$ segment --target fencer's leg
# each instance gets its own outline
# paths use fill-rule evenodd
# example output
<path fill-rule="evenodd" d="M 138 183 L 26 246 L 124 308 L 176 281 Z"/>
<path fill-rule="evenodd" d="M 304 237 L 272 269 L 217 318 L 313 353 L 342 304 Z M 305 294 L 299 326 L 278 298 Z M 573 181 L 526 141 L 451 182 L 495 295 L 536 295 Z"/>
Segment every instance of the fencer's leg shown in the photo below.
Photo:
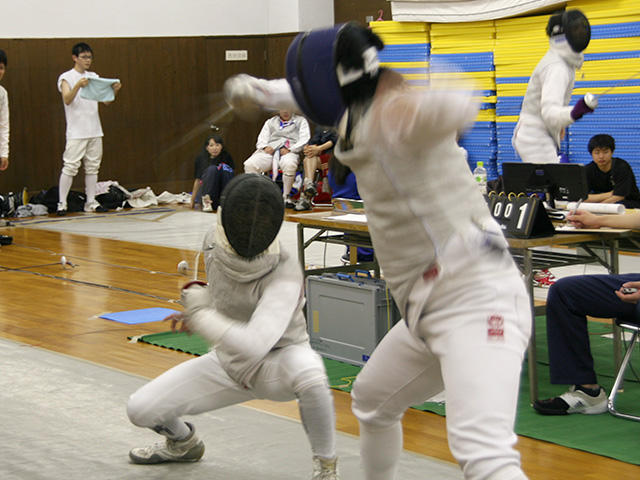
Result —
<path fill-rule="evenodd" d="M 313 479 L 328 480 L 338 479 L 335 425 L 335 413 L 333 401 L 322 359 L 309 345 L 299 344 L 285 347 L 269 353 L 256 375 L 254 388 L 256 395 L 278 401 L 286 401 L 297 397 L 303 426 L 307 435 L 313 455 Z"/>
<path fill-rule="evenodd" d="M 150 463 L 196 461 L 201 457 L 204 451 L 204 444 L 197 438 L 193 426 L 183 421 L 181 417 L 188 414 L 192 415 L 243 402 L 255 398 L 251 391 L 240 387 L 224 372 L 214 352 L 210 353 L 177 365 L 137 390 L 129 399 L 127 406 L 127 413 L 131 422 L 137 426 L 149 428 L 166 437 L 165 442 L 131 450 L 130 457 L 135 463 Z"/>
<path fill-rule="evenodd" d="M 360 424 L 360 443 L 361 458 L 366 480 L 391 480 L 395 478 L 398 460 L 402 449 L 402 432 L 401 419 L 408 406 L 420 403 L 441 392 L 443 387 L 439 362 L 423 343 L 411 335 L 404 321 L 400 321 L 384 337 L 356 379 L 352 393 L 352 409 Z"/>
<path fill-rule="evenodd" d="M 59 200 L 57 208 L 58 214 L 65 214 L 67 210 L 67 197 L 73 182 L 73 178 L 77 173 L 80 167 L 82 159 L 85 154 L 88 140 L 84 139 L 71 139 L 66 142 L 65 150 L 63 153 L 63 166 L 59 181 Z"/>
<path fill-rule="evenodd" d="M 332 396 L 327 381 L 323 379 L 297 393 L 302 422 L 308 437 L 314 455 L 326 458 L 334 458 L 336 454 L 335 419 L 335 413 Z"/>
<path fill-rule="evenodd" d="M 98 175 L 103 153 L 102 137 L 89 139 L 84 159 L 85 177 L 85 192 L 87 197 L 86 201 L 86 205 L 91 206 L 94 211 L 95 209 L 95 198 Z"/>
<path fill-rule="evenodd" d="M 517 438 L 514 431 L 521 367 L 531 328 L 531 314 L 528 297 L 518 271 L 504 252 L 492 259 L 488 256 L 463 269 L 463 262 L 449 262 L 451 278 L 443 277 L 431 293 L 427 307 L 428 315 L 418 323 L 418 334 L 427 340 L 429 347 L 440 359 L 446 396 L 448 442 L 452 453 L 460 465 L 467 480 L 522 480 L 527 479 L 521 468 L 519 454 L 514 448 Z M 454 248 L 451 253 L 444 252 L 443 258 L 461 250 Z"/>
<path fill-rule="evenodd" d="M 453 333 L 447 347 L 450 352 L 441 359 L 446 395 L 448 440 L 452 453 L 461 465 L 465 479 L 481 480 L 523 480 L 527 478 L 521 470 L 519 454 L 514 448 L 517 438 L 513 430 L 515 417 L 522 356 L 519 352 L 505 348 L 477 345 L 469 341 L 470 332 L 462 331 Z"/>
<path fill-rule="evenodd" d="M 59 179 L 59 203 L 64 205 L 65 209 L 67 204 L 67 197 L 72 185 L 73 181 L 73 177 L 66 174 L 62 172 Z"/>

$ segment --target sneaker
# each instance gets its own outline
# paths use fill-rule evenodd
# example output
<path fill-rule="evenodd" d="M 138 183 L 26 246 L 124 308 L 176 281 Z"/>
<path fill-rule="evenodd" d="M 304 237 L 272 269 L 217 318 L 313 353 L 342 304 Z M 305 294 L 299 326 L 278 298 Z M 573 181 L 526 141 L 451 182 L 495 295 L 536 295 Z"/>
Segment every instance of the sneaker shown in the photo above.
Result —
<path fill-rule="evenodd" d="M 290 209 L 294 209 L 296 205 L 290 197 L 286 197 L 284 200 L 284 204 L 285 208 Z"/>
<path fill-rule="evenodd" d="M 202 197 L 202 211 L 205 212 L 213 212 L 212 201 L 209 195 L 207 194 Z"/>
<path fill-rule="evenodd" d="M 195 430 L 192 424 L 188 423 L 187 424 L 191 430 L 191 434 L 183 440 L 174 440 L 167 438 L 165 442 L 160 442 L 146 447 L 136 448 L 132 449 L 129 453 L 130 458 L 134 464 L 155 464 L 169 462 L 195 462 L 201 459 L 204 453 L 205 448 L 203 443 L 195 434 Z"/>
<path fill-rule="evenodd" d="M 545 415 L 564 415 L 573 413 L 592 414 L 599 414 L 607 412 L 607 405 L 608 399 L 606 393 L 601 386 L 597 396 L 592 396 L 588 394 L 574 385 L 566 392 L 558 397 L 544 400 L 538 400 L 534 402 L 533 407 L 538 413 Z"/>
<path fill-rule="evenodd" d="M 313 460 L 313 473 L 312 480 L 339 480 L 337 465 L 337 457 L 330 459 L 325 459 L 314 455 Z"/>
<path fill-rule="evenodd" d="M 317 190 L 315 184 L 309 184 L 311 185 L 305 187 L 304 193 L 308 198 L 312 198 L 316 196 L 317 192 Z"/>
<path fill-rule="evenodd" d="M 312 209 L 312 205 L 310 201 L 305 197 L 303 197 L 299 199 L 299 200 L 295 205 L 294 209 L 297 211 L 301 211 L 310 210 Z"/>
<path fill-rule="evenodd" d="M 67 204 L 63 202 L 58 202 L 57 206 L 56 213 L 58 216 L 63 216 L 67 214 Z"/>
<path fill-rule="evenodd" d="M 554 275 L 547 269 L 544 269 L 539 271 L 535 271 L 533 275 L 533 280 L 534 286 L 545 288 L 547 288 L 554 284 L 556 280 Z"/>
<path fill-rule="evenodd" d="M 106 209 L 100 205 L 100 203 L 94 200 L 94 201 L 85 204 L 84 209 L 84 211 L 89 213 L 96 212 L 103 213 L 107 211 L 107 209 Z"/>

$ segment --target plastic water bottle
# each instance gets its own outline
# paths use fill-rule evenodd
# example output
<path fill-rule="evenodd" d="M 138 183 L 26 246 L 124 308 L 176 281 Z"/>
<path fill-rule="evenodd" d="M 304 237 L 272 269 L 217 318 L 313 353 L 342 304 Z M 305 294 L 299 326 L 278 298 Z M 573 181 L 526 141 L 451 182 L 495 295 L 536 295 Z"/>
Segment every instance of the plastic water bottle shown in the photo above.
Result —
<path fill-rule="evenodd" d="M 482 194 L 487 194 L 487 172 L 483 165 L 483 161 L 478 161 L 476 167 L 473 172 L 474 179 L 480 190 Z"/>

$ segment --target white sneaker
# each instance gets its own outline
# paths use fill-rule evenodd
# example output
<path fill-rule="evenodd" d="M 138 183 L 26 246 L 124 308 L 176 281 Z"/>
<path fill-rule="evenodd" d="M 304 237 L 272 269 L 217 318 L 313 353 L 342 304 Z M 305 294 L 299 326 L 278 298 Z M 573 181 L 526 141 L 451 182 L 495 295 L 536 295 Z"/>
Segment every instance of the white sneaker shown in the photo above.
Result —
<path fill-rule="evenodd" d="M 202 197 L 202 211 L 205 212 L 213 212 L 212 203 L 212 202 L 209 195 L 207 194 Z"/>
<path fill-rule="evenodd" d="M 337 457 L 332 459 L 325 459 L 314 455 L 313 460 L 313 473 L 312 480 L 339 480 L 337 465 Z"/>
<path fill-rule="evenodd" d="M 605 391 L 601 386 L 598 396 L 594 397 L 589 395 L 581 390 L 576 389 L 575 385 L 570 387 L 568 391 L 558 397 L 544 400 L 538 400 L 534 403 L 533 408 L 540 413 L 544 415 L 563 415 L 575 413 L 588 414 L 599 414 L 607 412 L 607 405 L 608 399 Z"/>
<path fill-rule="evenodd" d="M 130 458 L 134 464 L 154 464 L 170 462 L 196 462 L 202 458 L 205 449 L 204 444 L 195 434 L 195 430 L 192 424 L 187 423 L 192 432 L 185 440 L 172 440 L 167 438 L 165 442 L 160 442 L 146 447 L 136 448 L 132 449 L 129 453 Z"/>
<path fill-rule="evenodd" d="M 101 205 L 100 204 L 100 203 L 94 200 L 95 201 L 93 201 L 89 203 L 85 203 L 84 210 L 86 212 L 101 212 L 105 211 Z"/>

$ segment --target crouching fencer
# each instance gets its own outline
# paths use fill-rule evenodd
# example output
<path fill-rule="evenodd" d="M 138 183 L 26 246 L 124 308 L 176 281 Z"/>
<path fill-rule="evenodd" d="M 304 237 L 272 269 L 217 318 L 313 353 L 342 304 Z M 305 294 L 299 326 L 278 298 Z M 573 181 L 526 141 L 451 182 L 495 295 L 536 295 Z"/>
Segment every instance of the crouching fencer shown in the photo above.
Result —
<path fill-rule="evenodd" d="M 302 272 L 297 261 L 282 250 L 276 237 L 283 221 L 284 211 L 283 199 L 277 186 L 265 177 L 255 174 L 244 174 L 234 178 L 225 189 L 218 212 L 218 222 L 204 237 L 204 252 L 208 284 L 193 281 L 183 287 L 181 296 L 184 312 L 170 316 L 172 327 L 198 333 L 213 346 L 208 353 L 172 368 L 135 392 L 128 401 L 127 412 L 132 424 L 149 428 L 166 437 L 166 441 L 150 446 L 132 449 L 129 454 L 134 463 L 147 464 L 197 461 L 203 456 L 205 445 L 196 435 L 195 427 L 181 418 L 185 415 L 193 415 L 258 398 L 280 401 L 298 400 L 302 422 L 313 452 L 313 480 L 338 480 L 335 446 L 335 416 L 332 397 L 322 359 L 311 349 L 302 310 L 304 303 Z"/>
<path fill-rule="evenodd" d="M 337 125 L 340 137 L 333 153 L 354 171 L 366 207 L 368 226 L 379 263 L 403 317 L 382 340 L 356 379 L 352 393 L 352 410 L 360 422 L 361 456 L 366 480 L 393 480 L 402 448 L 402 418 L 406 409 L 444 390 L 446 394 L 448 440 L 451 450 L 468 479 L 525 479 L 515 445 L 514 425 L 521 365 L 531 330 L 531 314 L 526 289 L 503 236 L 477 188 L 455 137 L 475 118 L 478 108 L 469 94 L 433 88 L 426 91 L 411 90 L 399 75 L 379 66 L 378 53 L 384 45 L 372 31 L 353 23 L 298 35 L 287 53 L 288 98 L 282 80 L 269 82 L 244 76 L 231 78 L 226 88 L 228 103 L 242 107 L 249 99 L 266 104 L 282 99 L 296 102 L 305 115 L 318 124 Z"/>
<path fill-rule="evenodd" d="M 586 114 L 592 113 L 598 104 L 597 96 L 586 94 L 571 107 L 569 104 L 575 80 L 575 72 L 582 66 L 584 59 L 583 52 L 590 42 L 591 32 L 588 19 L 580 10 L 572 9 L 550 17 L 545 31 L 549 37 L 549 50 L 536 66 L 531 76 L 523 102 L 518 122 L 514 130 L 512 141 L 513 147 L 524 162 L 535 163 L 558 163 L 560 146 L 566 128 Z"/>

